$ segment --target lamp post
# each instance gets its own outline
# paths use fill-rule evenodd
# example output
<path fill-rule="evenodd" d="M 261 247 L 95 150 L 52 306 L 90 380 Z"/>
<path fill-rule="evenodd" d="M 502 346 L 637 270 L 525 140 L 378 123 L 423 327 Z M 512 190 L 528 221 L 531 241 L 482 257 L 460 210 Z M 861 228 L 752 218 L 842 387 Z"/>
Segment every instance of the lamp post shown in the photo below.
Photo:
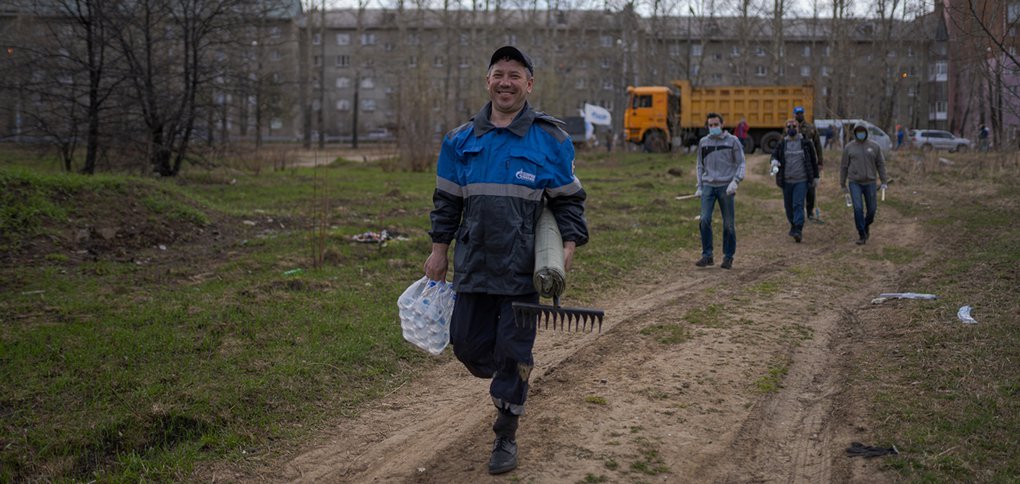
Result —
<path fill-rule="evenodd" d="M 256 59 L 256 70 L 253 77 L 255 104 L 255 143 L 256 149 L 260 149 L 262 142 L 262 135 L 261 130 L 262 126 L 261 117 L 262 112 L 261 108 L 262 106 L 262 60 L 259 49 L 259 44 L 257 40 L 253 40 L 251 43 L 254 55 Z"/>

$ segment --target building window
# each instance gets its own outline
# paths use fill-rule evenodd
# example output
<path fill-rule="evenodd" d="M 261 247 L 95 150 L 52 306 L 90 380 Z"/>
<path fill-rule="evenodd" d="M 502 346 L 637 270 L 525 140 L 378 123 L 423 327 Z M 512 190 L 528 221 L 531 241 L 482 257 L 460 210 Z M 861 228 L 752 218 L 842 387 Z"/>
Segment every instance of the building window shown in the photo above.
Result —
<path fill-rule="evenodd" d="M 336 80 L 336 88 L 339 89 L 345 89 L 350 87 L 350 78 L 346 77 L 338 77 Z"/>
<path fill-rule="evenodd" d="M 614 43 L 614 40 L 612 36 L 608 35 L 601 35 L 600 38 L 600 43 L 601 47 L 610 48 L 608 47 L 613 47 Z"/>
<path fill-rule="evenodd" d="M 800 75 L 803 77 L 810 77 L 811 73 L 811 67 L 809 66 L 801 66 L 800 71 Z"/>
<path fill-rule="evenodd" d="M 318 111 L 321 109 L 321 105 L 319 100 L 318 99 L 314 99 L 312 103 L 312 107 L 313 111 Z"/>
<path fill-rule="evenodd" d="M 350 33 L 337 33 L 335 37 L 336 37 L 336 45 L 345 46 L 350 44 Z"/>
<path fill-rule="evenodd" d="M 907 96 L 910 97 L 915 97 L 916 95 L 916 87 L 914 86 L 909 86 L 907 89 Z"/>
<path fill-rule="evenodd" d="M 361 36 L 361 45 L 376 45 L 377 41 L 377 37 L 375 33 L 363 33 Z"/>
<path fill-rule="evenodd" d="M 613 81 L 608 79 L 604 79 L 602 83 L 602 88 L 605 90 L 610 90 L 610 91 L 614 89 L 613 85 Z"/>
<path fill-rule="evenodd" d="M 712 59 L 716 61 L 721 61 L 723 57 L 721 53 L 716 53 L 712 55 Z"/>
<path fill-rule="evenodd" d="M 823 77 L 827 77 L 830 75 L 830 71 L 829 67 L 825 66 L 824 66 L 822 67 L 821 68 L 821 74 Z"/>
<path fill-rule="evenodd" d="M 408 62 L 408 66 L 411 67 L 415 67 L 418 65 L 417 56 L 413 55 L 409 57 Z"/>
<path fill-rule="evenodd" d="M 669 46 L 669 55 L 673 57 L 677 57 L 681 55 L 681 46 L 678 44 L 674 44 Z"/>
<path fill-rule="evenodd" d="M 274 38 L 279 38 L 282 34 L 282 29 L 277 26 L 273 26 L 275 27 L 270 28 L 270 36 Z"/>
<path fill-rule="evenodd" d="M 320 45 L 321 43 L 321 34 L 319 33 L 315 33 L 314 35 L 313 33 L 312 41 L 313 45 Z"/>
<path fill-rule="evenodd" d="M 764 47 L 760 46 L 756 46 L 755 49 L 755 54 L 753 54 L 757 57 L 764 57 L 765 55 L 765 51 Z"/>
<path fill-rule="evenodd" d="M 908 46 L 907 48 L 906 55 L 908 57 L 914 57 L 915 54 L 914 53 L 913 48 Z"/>
<path fill-rule="evenodd" d="M 829 95 L 829 87 L 825 86 L 824 85 L 821 89 L 821 93 L 823 97 L 828 97 Z"/>
<path fill-rule="evenodd" d="M 611 63 L 609 59 L 610 58 L 604 57 L 601 60 L 601 68 L 606 69 L 610 68 Z"/>
<path fill-rule="evenodd" d="M 374 89 L 374 82 L 372 78 L 366 77 L 360 81 L 360 85 L 362 89 L 368 90 L 370 89 Z"/>
<path fill-rule="evenodd" d="M 436 56 L 434 57 L 433 66 L 436 67 L 442 67 L 444 64 L 444 60 L 442 56 Z"/>
<path fill-rule="evenodd" d="M 767 74 L 767 69 L 765 66 L 759 65 L 755 67 L 755 76 L 760 77 L 765 77 Z"/>
<path fill-rule="evenodd" d="M 1014 24 L 1020 20 L 1020 2 L 1013 1 L 1008 5 L 1007 16 L 1007 20 L 1009 24 Z"/>
<path fill-rule="evenodd" d="M 694 56 L 702 56 L 703 52 L 703 45 L 701 44 L 693 44 L 691 47 L 691 55 Z"/>
<path fill-rule="evenodd" d="M 887 57 L 890 58 L 895 58 L 896 56 L 896 51 L 893 49 L 891 49 L 887 51 Z"/>
<path fill-rule="evenodd" d="M 316 66 L 321 66 L 322 62 L 322 60 L 320 56 L 313 56 L 313 65 Z"/>
<path fill-rule="evenodd" d="M 831 52 L 831 48 L 830 46 L 827 46 L 823 47 L 823 56 L 825 57 L 829 57 Z"/>
<path fill-rule="evenodd" d="M 350 101 L 345 99 L 341 99 L 336 101 L 336 110 L 341 111 L 349 111 L 350 109 Z"/>
<path fill-rule="evenodd" d="M 723 78 L 722 74 L 717 73 L 710 75 L 710 81 L 713 83 L 717 84 L 721 84 L 723 79 Z"/>
<path fill-rule="evenodd" d="M 466 68 L 470 67 L 470 61 L 468 57 L 466 56 L 460 56 L 458 66 L 461 68 Z"/>
<path fill-rule="evenodd" d="M 275 117 L 271 119 L 270 124 L 270 129 L 282 129 L 283 125 L 282 120 L 279 118 L 275 118 Z"/>
<path fill-rule="evenodd" d="M 575 88 L 580 90 L 586 88 L 586 79 L 582 77 L 578 77 L 575 81 Z"/>
<path fill-rule="evenodd" d="M 805 57 L 810 57 L 811 55 L 811 46 L 805 46 L 803 47 L 802 56 Z"/>
<path fill-rule="evenodd" d="M 933 111 L 937 113 L 944 113 L 948 112 L 948 101 L 936 101 L 934 104 Z"/>
<path fill-rule="evenodd" d="M 281 52 L 276 49 L 272 49 L 270 53 L 270 60 L 273 61 L 279 61 L 282 57 Z"/>
<path fill-rule="evenodd" d="M 421 41 L 420 36 L 417 32 L 412 32 L 407 34 L 407 43 L 410 45 L 420 45 Z"/>
<path fill-rule="evenodd" d="M 375 111 L 376 107 L 376 101 L 373 99 L 365 99 L 361 101 L 361 107 L 362 111 L 368 112 Z"/>
<path fill-rule="evenodd" d="M 691 66 L 691 77 L 695 77 L 699 75 L 700 71 L 700 64 L 695 64 Z"/>
<path fill-rule="evenodd" d="M 739 46 L 733 46 L 731 49 L 731 57 L 739 57 L 741 53 L 740 48 Z"/>
<path fill-rule="evenodd" d="M 935 63 L 933 67 L 934 71 L 932 72 L 936 75 L 940 76 L 944 76 L 948 74 L 948 67 L 946 61 L 940 61 Z"/>
<path fill-rule="evenodd" d="M 348 67 L 350 64 L 350 55 L 337 55 L 335 61 L 335 67 Z"/>

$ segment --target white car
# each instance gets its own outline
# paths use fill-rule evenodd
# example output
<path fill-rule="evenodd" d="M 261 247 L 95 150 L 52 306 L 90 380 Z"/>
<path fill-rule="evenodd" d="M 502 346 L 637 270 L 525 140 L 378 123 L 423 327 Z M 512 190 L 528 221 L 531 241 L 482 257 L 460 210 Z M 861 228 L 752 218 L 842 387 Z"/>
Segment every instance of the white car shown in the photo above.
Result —
<path fill-rule="evenodd" d="M 953 152 L 965 152 L 972 147 L 972 143 L 969 139 L 957 137 L 950 132 L 941 130 L 911 130 L 909 133 L 909 140 L 912 147 L 920 149 L 924 151 L 941 150 L 947 150 Z"/>

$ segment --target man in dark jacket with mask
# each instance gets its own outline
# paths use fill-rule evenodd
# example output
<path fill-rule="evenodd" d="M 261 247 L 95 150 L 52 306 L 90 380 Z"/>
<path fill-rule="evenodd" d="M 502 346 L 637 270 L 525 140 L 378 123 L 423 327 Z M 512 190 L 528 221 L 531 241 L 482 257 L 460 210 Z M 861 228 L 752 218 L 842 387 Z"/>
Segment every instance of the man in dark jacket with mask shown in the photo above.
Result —
<path fill-rule="evenodd" d="M 471 120 L 444 136 L 437 166 L 437 178 L 431 222 L 432 251 L 423 268 L 430 280 L 444 280 L 447 274 L 449 245 L 455 240 L 453 283 L 457 294 L 450 330 L 454 354 L 474 376 L 491 380 L 490 394 L 498 413 L 493 428 L 496 435 L 488 467 L 490 474 L 505 473 L 517 467 L 516 430 L 526 402 L 536 325 L 515 325 L 512 302 L 536 303 L 540 300 L 532 281 L 535 263 L 535 229 L 544 203 L 551 208 L 564 242 L 564 269 L 570 268 L 575 247 L 585 244 L 589 238 L 584 213 L 585 192 L 573 172 L 574 151 L 570 137 L 561 129 L 562 121 L 532 109 L 526 100 L 534 84 L 532 63 L 524 53 L 512 46 L 501 47 L 492 54 L 486 79 L 490 101 Z"/>
<path fill-rule="evenodd" d="M 772 155 L 771 167 L 776 177 L 776 183 L 783 191 L 784 205 L 785 211 L 790 227 L 789 234 L 798 243 L 802 242 L 804 221 L 804 201 L 809 188 L 818 185 L 818 168 L 814 144 L 798 132 L 798 124 L 795 120 L 791 119 L 786 122 L 787 135 L 782 142 L 778 143 Z"/>
<path fill-rule="evenodd" d="M 874 220 L 877 209 L 876 181 L 881 179 L 881 190 L 887 190 L 888 178 L 886 174 L 883 155 L 879 145 L 868 139 L 868 128 L 862 124 L 853 127 L 853 139 L 844 148 L 840 172 L 840 185 L 843 192 L 851 194 L 855 223 L 859 236 L 856 245 L 864 245 L 870 236 L 870 226 Z"/>
<path fill-rule="evenodd" d="M 817 157 L 817 164 L 818 170 L 815 177 L 820 179 L 820 174 L 823 164 L 823 148 L 817 128 L 811 123 L 805 119 L 805 109 L 800 106 L 796 106 L 793 112 L 798 125 L 798 132 L 806 139 L 812 143 Z M 816 184 L 808 184 L 806 195 L 806 209 L 808 220 L 821 224 L 821 220 L 816 217 L 815 209 L 816 193 Z"/>

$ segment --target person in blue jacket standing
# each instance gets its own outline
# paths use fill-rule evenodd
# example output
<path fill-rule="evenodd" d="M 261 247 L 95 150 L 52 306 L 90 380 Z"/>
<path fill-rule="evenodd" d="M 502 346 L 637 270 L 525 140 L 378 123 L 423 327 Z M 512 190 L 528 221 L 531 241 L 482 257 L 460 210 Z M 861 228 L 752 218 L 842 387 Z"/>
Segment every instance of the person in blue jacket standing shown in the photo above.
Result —
<path fill-rule="evenodd" d="M 554 215 L 563 240 L 565 270 L 570 268 L 575 248 L 589 241 L 584 213 L 586 194 L 573 172 L 574 148 L 562 121 L 533 109 L 526 100 L 534 86 L 534 68 L 529 58 L 516 47 L 504 46 L 492 53 L 486 78 L 489 101 L 470 121 L 445 134 L 438 160 L 431 223 L 432 250 L 423 267 L 429 280 L 446 280 L 449 246 L 454 243 L 454 286 L 457 296 L 451 320 L 451 342 L 455 355 L 475 377 L 490 379 L 490 394 L 497 411 L 493 430 L 496 436 L 488 465 L 489 474 L 505 473 L 518 467 L 516 433 L 519 417 L 523 414 L 533 362 L 532 352 L 537 325 L 515 325 L 512 302 L 536 303 L 540 300 L 532 281 L 535 263 L 535 229 L 545 203 Z"/>

